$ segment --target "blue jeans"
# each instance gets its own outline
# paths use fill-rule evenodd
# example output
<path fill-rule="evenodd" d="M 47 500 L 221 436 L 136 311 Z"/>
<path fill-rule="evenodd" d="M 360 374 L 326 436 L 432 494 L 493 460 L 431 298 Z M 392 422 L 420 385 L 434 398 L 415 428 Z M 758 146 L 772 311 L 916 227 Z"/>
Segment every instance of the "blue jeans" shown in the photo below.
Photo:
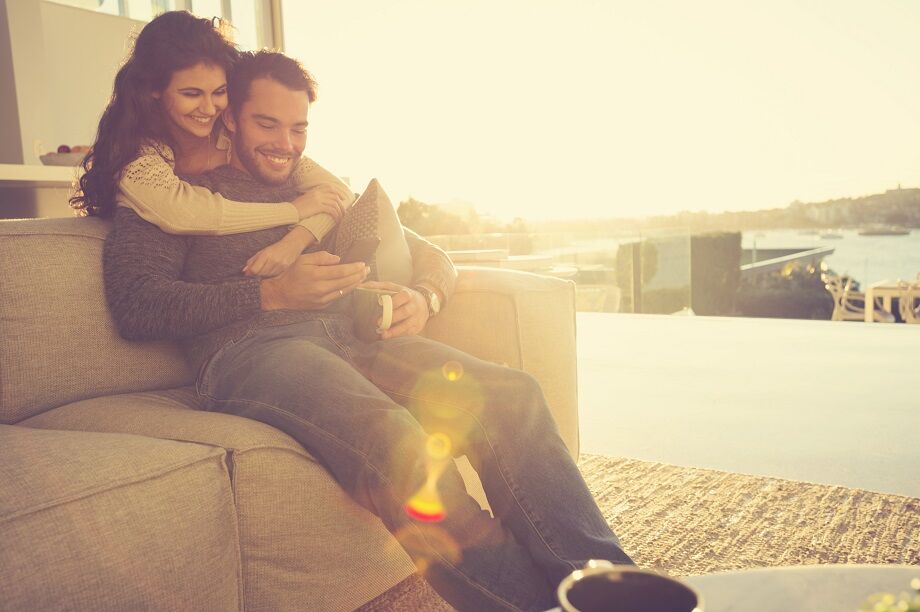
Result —
<path fill-rule="evenodd" d="M 367 344 L 353 337 L 350 317 L 330 314 L 309 322 L 258 330 L 217 352 L 203 369 L 197 385 L 209 408 L 261 421 L 288 433 L 302 444 L 358 503 L 379 516 L 425 573 L 425 577 L 444 599 L 459 610 L 545 610 L 556 605 L 554 590 L 563 577 L 592 558 L 631 563 L 597 507 L 559 435 L 538 384 L 528 374 L 478 359 L 445 345 L 420 337 L 403 337 Z M 442 432 L 451 439 L 453 456 L 466 454 L 479 474 L 496 518 L 488 515 L 468 493 L 452 461 L 437 484 L 446 514 L 439 524 L 416 521 L 406 513 L 405 504 L 426 481 L 428 433 Z"/>

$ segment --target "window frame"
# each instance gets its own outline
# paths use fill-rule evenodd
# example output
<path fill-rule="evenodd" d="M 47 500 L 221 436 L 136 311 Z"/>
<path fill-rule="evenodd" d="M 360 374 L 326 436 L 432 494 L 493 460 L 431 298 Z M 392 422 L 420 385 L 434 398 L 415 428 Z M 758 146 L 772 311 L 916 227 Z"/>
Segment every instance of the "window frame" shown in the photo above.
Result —
<path fill-rule="evenodd" d="M 281 0 L 255 0 L 256 8 L 255 20 L 257 25 L 258 38 L 256 46 L 284 50 L 282 9 Z M 127 0 L 116 0 L 118 10 L 117 17 L 147 22 L 147 19 L 139 19 L 131 16 Z M 232 23 L 232 0 L 220 0 L 221 10 L 221 16 L 229 18 Z M 83 10 L 94 12 L 101 12 L 67 0 L 44 0 Z M 174 0 L 174 10 L 187 10 L 192 12 L 193 0 Z M 151 4 L 160 4 L 155 0 L 150 0 Z"/>

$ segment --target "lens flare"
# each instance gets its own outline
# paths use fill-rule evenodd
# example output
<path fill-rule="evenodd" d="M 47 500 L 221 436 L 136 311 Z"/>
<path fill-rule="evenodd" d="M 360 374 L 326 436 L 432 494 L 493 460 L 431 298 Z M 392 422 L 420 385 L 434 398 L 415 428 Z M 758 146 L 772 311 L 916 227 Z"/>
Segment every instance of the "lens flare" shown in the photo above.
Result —
<path fill-rule="evenodd" d="M 439 496 L 435 493 L 429 497 L 425 492 L 419 491 L 409 502 L 405 508 L 408 515 L 417 520 L 424 522 L 440 522 L 447 516 Z"/>
<path fill-rule="evenodd" d="M 463 365 L 455 361 L 450 361 L 421 373 L 406 393 L 409 397 L 407 407 L 416 417 L 427 432 L 442 432 L 448 435 L 457 454 L 464 454 L 460 448 L 476 423 L 472 416 L 482 412 L 485 402 L 484 393 L 473 372 L 466 372 Z"/>
<path fill-rule="evenodd" d="M 427 475 L 425 484 L 409 499 L 405 506 L 406 513 L 414 519 L 425 522 L 440 522 L 446 517 L 446 511 L 437 489 L 437 483 L 451 458 L 450 452 L 451 444 L 449 437 L 442 433 L 434 433 L 429 436 L 426 443 L 426 463 Z"/>
<path fill-rule="evenodd" d="M 394 535 L 402 549 L 412 557 L 420 573 L 424 574 L 431 565 L 445 562 L 453 564 L 461 563 L 463 557 L 461 548 L 455 540 L 442 528 L 433 524 L 416 524 L 398 529 Z"/>
<path fill-rule="evenodd" d="M 464 372 L 462 364 L 456 361 L 447 361 L 442 367 L 442 374 L 444 378 L 453 383 L 463 377 Z"/>

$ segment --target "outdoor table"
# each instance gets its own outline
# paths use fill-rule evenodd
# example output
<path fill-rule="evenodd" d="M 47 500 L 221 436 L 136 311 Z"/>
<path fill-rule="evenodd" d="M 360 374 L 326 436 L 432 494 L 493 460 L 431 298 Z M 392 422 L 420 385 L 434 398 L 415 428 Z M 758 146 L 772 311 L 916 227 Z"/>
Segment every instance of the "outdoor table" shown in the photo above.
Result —
<path fill-rule="evenodd" d="M 702 598 L 704 612 L 784 612 L 855 611 L 872 595 L 882 592 L 890 593 L 898 597 L 901 592 L 910 592 L 911 579 L 920 578 L 920 566 L 896 565 L 825 564 L 817 565 L 771 567 L 722 572 L 685 577 L 680 580 L 696 588 Z M 561 608 L 557 607 L 547 612 L 561 612 Z"/>
<path fill-rule="evenodd" d="M 760 568 L 687 577 L 682 580 L 701 591 L 705 612 L 811 612 L 819 610 L 840 611 L 856 610 L 871 595 L 881 592 L 893 593 L 897 598 L 899 593 L 911 591 L 910 585 L 912 578 L 920 578 L 920 566 L 900 565 L 831 565 L 820 565 Z"/>
<path fill-rule="evenodd" d="M 882 307 L 888 312 L 893 314 L 892 305 L 892 299 L 901 297 L 904 292 L 904 287 L 901 281 L 884 280 L 873 284 L 868 287 L 865 293 L 864 322 L 874 322 L 875 299 L 879 297 L 882 301 Z"/>

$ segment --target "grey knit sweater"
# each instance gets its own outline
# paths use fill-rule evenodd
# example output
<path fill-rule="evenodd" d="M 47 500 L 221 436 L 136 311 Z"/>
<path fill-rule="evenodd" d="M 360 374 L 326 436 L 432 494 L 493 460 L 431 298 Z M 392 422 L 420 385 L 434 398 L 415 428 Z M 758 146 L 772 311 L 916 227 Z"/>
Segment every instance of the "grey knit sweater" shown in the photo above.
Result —
<path fill-rule="evenodd" d="M 348 299 L 338 300 L 322 311 L 279 310 L 263 312 L 261 308 L 259 279 L 243 276 L 241 271 L 250 256 L 283 237 L 289 228 L 281 227 L 240 234 L 219 236 L 183 236 L 167 234 L 142 219 L 131 209 L 118 207 L 114 219 L 114 227 L 105 244 L 103 265 L 107 302 L 121 335 L 130 340 L 180 340 L 192 366 L 197 371 L 211 355 L 227 343 L 238 340 L 254 329 L 300 322 L 323 317 L 346 317 L 350 309 Z M 224 166 L 191 180 L 236 201 L 289 202 L 298 194 L 290 184 L 275 186 L 261 184 L 245 173 L 229 166 Z M 407 230 L 406 237 L 412 255 L 414 272 L 412 284 L 424 282 L 438 288 L 446 298 L 452 291 L 456 273 L 450 260 L 442 250 Z"/>

